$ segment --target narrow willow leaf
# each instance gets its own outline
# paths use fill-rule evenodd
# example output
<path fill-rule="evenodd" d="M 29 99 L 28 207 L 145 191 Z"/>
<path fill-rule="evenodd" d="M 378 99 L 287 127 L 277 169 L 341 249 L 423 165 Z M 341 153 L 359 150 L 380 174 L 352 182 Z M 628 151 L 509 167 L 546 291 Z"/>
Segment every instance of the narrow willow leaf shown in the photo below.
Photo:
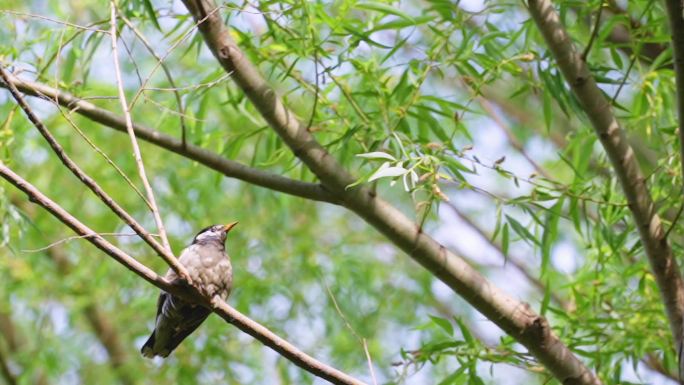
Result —
<path fill-rule="evenodd" d="M 374 152 L 372 152 L 360 154 L 355 155 L 360 158 L 373 159 L 384 159 L 392 161 L 396 161 L 398 160 L 391 155 L 384 152 L 378 151 Z"/>
<path fill-rule="evenodd" d="M 527 240 L 539 246 L 541 244 L 528 229 L 516 220 L 510 216 L 506 214 L 506 219 L 513 229 L 522 239 Z"/>
<path fill-rule="evenodd" d="M 545 285 L 544 286 L 544 296 L 542 300 L 541 306 L 540 313 L 541 316 L 545 316 L 547 311 L 548 310 L 551 297 L 551 292 L 550 281 L 548 278 Z"/>
<path fill-rule="evenodd" d="M 508 258 L 509 244 L 509 230 L 508 223 L 503 224 L 502 235 L 502 239 L 501 244 L 502 252 L 506 262 Z"/>
<path fill-rule="evenodd" d="M 462 334 L 464 339 L 468 344 L 472 346 L 476 344 L 476 341 L 469 329 L 467 325 L 463 322 L 461 318 L 457 317 L 453 317 L 456 322 Z"/>
<path fill-rule="evenodd" d="M 378 2 L 365 2 L 361 3 L 358 3 L 354 6 L 357 8 L 375 11 L 386 14 L 398 16 L 404 19 L 415 23 L 415 20 L 409 15 L 397 9 L 397 7 Z"/>
<path fill-rule="evenodd" d="M 437 316 L 429 315 L 429 317 L 435 325 L 439 326 L 442 330 L 443 330 L 450 336 L 454 335 L 454 330 L 453 326 L 449 320 Z"/>
<path fill-rule="evenodd" d="M 403 167 L 393 166 L 391 167 L 387 167 L 379 169 L 368 179 L 368 183 L 373 181 L 381 178 L 402 176 L 409 171 Z"/>
<path fill-rule="evenodd" d="M 143 3 L 145 10 L 153 24 L 157 30 L 162 31 L 161 27 L 157 19 L 156 13 L 152 4 L 150 0 L 143 0 Z"/>

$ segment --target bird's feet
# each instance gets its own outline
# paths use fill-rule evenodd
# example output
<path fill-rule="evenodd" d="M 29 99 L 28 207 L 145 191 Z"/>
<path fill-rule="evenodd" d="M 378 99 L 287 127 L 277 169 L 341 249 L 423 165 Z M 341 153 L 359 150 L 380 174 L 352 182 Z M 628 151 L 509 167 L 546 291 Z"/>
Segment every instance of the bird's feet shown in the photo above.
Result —
<path fill-rule="evenodd" d="M 223 301 L 219 295 L 218 294 L 212 296 L 210 302 L 211 308 L 215 310 L 216 309 L 218 309 L 223 302 Z"/>
<path fill-rule="evenodd" d="M 181 280 L 185 283 L 190 286 L 193 286 L 194 284 L 192 279 L 190 275 L 185 272 L 181 272 L 180 279 Z"/>

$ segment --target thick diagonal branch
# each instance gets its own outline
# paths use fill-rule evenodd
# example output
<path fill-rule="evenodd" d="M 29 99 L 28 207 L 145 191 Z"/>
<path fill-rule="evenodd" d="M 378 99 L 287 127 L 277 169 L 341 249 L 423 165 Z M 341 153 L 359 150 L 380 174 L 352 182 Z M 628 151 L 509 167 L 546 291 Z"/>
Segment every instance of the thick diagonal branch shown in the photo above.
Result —
<path fill-rule="evenodd" d="M 234 325 L 244 332 L 252 336 L 298 366 L 307 371 L 334 384 L 347 385 L 365 385 L 364 383 L 334 368 L 319 361 L 303 352 L 290 343 L 236 310 L 223 301 L 217 301 L 204 297 L 195 287 L 184 285 L 176 285 L 171 283 L 115 246 L 110 243 L 101 236 L 86 226 L 57 204 L 44 195 L 35 187 L 0 162 L 0 176 L 26 194 L 31 201 L 40 205 L 56 218 L 128 269 L 155 286 L 163 290 L 193 302 L 212 308 L 214 312 L 227 322 Z"/>
<path fill-rule="evenodd" d="M 526 304 L 516 300 L 499 289 L 464 261 L 423 232 L 421 228 L 390 204 L 376 196 L 374 192 L 364 187 L 345 189 L 355 179 L 340 163 L 319 144 L 307 129 L 283 103 L 274 90 L 267 83 L 247 57 L 235 44 L 223 22 L 213 2 L 205 0 L 182 0 L 197 22 L 203 21 L 198 25 L 206 43 L 224 69 L 229 72 L 267 122 L 291 149 L 323 183 L 326 187 L 342 201 L 344 206 L 355 212 L 382 233 L 396 245 L 464 298 L 488 318 L 521 343 L 562 382 L 582 384 L 601 384 L 598 379 L 556 336 L 545 319 L 537 314 Z"/>
<path fill-rule="evenodd" d="M 640 238 L 659 286 L 675 341 L 680 341 L 682 334 L 682 317 L 684 310 L 684 283 L 654 204 L 637 160 L 624 132 L 612 112 L 610 102 L 598 87 L 586 64 L 572 42 L 551 2 L 547 0 L 528 0 L 529 11 L 553 54 L 563 75 L 585 111 L 610 160 L 628 201 L 628 205 L 638 229 Z M 681 13 L 676 16 L 682 18 Z"/>
<path fill-rule="evenodd" d="M 241 163 L 227 159 L 213 152 L 191 144 L 186 144 L 170 136 L 139 124 L 132 125 L 137 137 L 158 146 L 200 163 L 228 177 L 236 178 L 255 185 L 312 200 L 339 204 L 339 200 L 320 184 L 304 182 L 295 180 L 247 166 Z M 94 121 L 121 132 L 126 132 L 126 124 L 124 118 L 109 111 L 98 107 L 71 94 L 43 84 L 18 78 L 7 72 L 8 79 L 0 85 L 6 88 L 11 84 L 24 93 L 58 103 Z"/>

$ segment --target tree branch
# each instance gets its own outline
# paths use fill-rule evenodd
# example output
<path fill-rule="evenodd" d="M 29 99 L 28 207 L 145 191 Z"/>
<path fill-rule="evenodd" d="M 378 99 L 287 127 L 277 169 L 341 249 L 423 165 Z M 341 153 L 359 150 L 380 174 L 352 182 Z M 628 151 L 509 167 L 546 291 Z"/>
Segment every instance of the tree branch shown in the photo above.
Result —
<path fill-rule="evenodd" d="M 228 177 L 239 179 L 252 184 L 307 199 L 335 204 L 340 204 L 339 200 L 320 184 L 304 182 L 284 177 L 244 165 L 238 162 L 224 158 L 213 152 L 189 143 L 185 145 L 180 141 L 170 136 L 139 124 L 134 124 L 133 127 L 138 138 L 200 163 Z M 7 72 L 7 79 L 0 83 L 1 87 L 8 88 L 11 83 L 24 93 L 58 103 L 92 120 L 121 132 L 126 132 L 126 124 L 124 118 L 104 109 L 98 107 L 73 95 L 43 84 L 21 79 Z"/>
<path fill-rule="evenodd" d="M 0 162 L 0 176 L 26 194 L 32 202 L 37 203 L 78 234 L 86 237 L 88 241 L 123 265 L 128 269 L 155 286 L 174 295 L 210 308 L 228 323 L 232 324 L 244 332 L 252 336 L 298 366 L 307 371 L 334 384 L 347 385 L 365 385 L 364 383 L 338 370 L 319 361 L 303 352 L 265 327 L 247 317 L 223 301 L 218 301 L 204 297 L 197 288 L 192 286 L 172 284 L 109 242 L 79 221 L 29 183 Z"/>
<path fill-rule="evenodd" d="M 31 122 L 45 139 L 58 157 L 65 166 L 104 203 L 118 216 L 126 223 L 168 263 L 180 277 L 188 277 L 184 267 L 180 264 L 170 250 L 163 247 L 129 214 L 120 206 L 88 175 L 74 162 L 70 159 L 64 150 L 48 130 L 47 128 L 33 112 L 11 81 L 8 73 L 0 65 L 0 76 L 7 85 L 8 89 L 18 104 L 25 113 Z"/>
<path fill-rule="evenodd" d="M 117 42 L 116 7 L 114 0 L 110 1 L 110 22 L 111 28 L 110 32 L 113 62 L 119 98 L 126 124 L 127 131 L 130 138 L 135 161 L 138 169 L 139 175 L 145 189 L 152 213 L 158 229 L 162 244 L 169 253 L 173 253 L 171 249 L 161 215 L 158 208 L 154 194 L 148 179 L 135 133 L 123 86 L 118 57 Z M 174 259 L 167 261 L 177 274 L 184 279 L 189 279 L 189 276 L 183 267 Z"/>
<path fill-rule="evenodd" d="M 243 52 L 235 44 L 216 9 L 216 4 L 207 0 L 182 0 L 197 22 L 203 21 L 198 25 L 206 43 L 219 62 L 238 84 L 265 119 L 291 149 L 295 155 L 301 159 L 332 193 L 338 197 L 346 207 L 355 212 L 382 233 L 396 245 L 459 294 L 487 317 L 522 344 L 562 382 L 585 384 L 600 384 L 599 379 L 555 336 L 546 320 L 534 312 L 529 305 L 518 301 L 500 290 L 464 261 L 427 235 L 413 222 L 393 206 L 376 196 L 374 192 L 364 186 L 346 190 L 346 187 L 356 180 L 315 139 L 307 129 L 284 104 Z"/>
<path fill-rule="evenodd" d="M 682 315 L 684 311 L 684 283 L 680 274 L 678 265 L 666 238 L 661 221 L 658 215 L 637 160 L 624 132 L 620 127 L 611 109 L 610 103 L 598 87 L 587 66 L 574 46 L 549 0 L 528 0 L 529 11 L 545 39 L 563 74 L 590 120 L 613 166 L 626 197 L 644 247 L 664 301 L 672 333 L 676 341 L 681 341 L 682 333 Z M 681 18 L 681 12 L 676 16 Z"/>
<path fill-rule="evenodd" d="M 680 0 L 667 0 L 666 3 L 671 35 L 674 60 L 674 66 L 676 82 L 677 104 L 677 112 L 679 124 L 680 154 L 680 159 L 684 178 L 684 18 L 683 14 L 684 10 L 684 6 Z"/>

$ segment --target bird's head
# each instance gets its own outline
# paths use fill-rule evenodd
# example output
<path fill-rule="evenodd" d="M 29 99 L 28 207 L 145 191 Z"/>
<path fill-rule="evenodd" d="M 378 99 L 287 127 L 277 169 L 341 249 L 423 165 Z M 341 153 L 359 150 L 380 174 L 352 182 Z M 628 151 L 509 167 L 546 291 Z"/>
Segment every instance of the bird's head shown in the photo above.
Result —
<path fill-rule="evenodd" d="M 222 224 L 209 226 L 201 230 L 193 239 L 192 244 L 208 242 L 218 242 L 222 244 L 225 242 L 228 232 L 239 223 L 236 221 L 231 223 L 223 225 Z"/>

